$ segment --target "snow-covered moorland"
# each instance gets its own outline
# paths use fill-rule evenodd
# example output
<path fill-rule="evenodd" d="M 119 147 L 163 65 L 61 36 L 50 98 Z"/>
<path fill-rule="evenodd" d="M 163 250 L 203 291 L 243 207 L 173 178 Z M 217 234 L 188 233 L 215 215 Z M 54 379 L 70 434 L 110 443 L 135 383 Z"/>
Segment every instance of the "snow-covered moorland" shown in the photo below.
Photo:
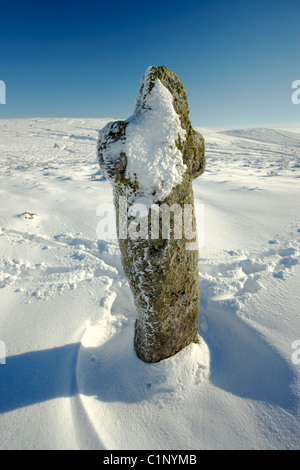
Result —
<path fill-rule="evenodd" d="M 192 345 L 171 358 L 156 364 L 145 364 L 136 357 L 133 347 L 135 311 L 131 294 L 121 266 L 117 241 L 97 240 L 97 207 L 102 203 L 113 203 L 109 183 L 101 176 L 96 158 L 96 142 L 98 131 L 110 120 L 106 119 L 26 119 L 0 121 L 0 287 L 1 300 L 0 329 L 1 353 L 5 345 L 6 361 L 0 360 L 0 448 L 8 449 L 300 449 L 299 421 L 300 365 L 300 311 L 299 277 L 300 273 L 300 134 L 268 129 L 231 130 L 202 128 L 198 129 L 206 139 L 207 172 L 193 183 L 196 201 L 205 207 L 205 238 L 199 261 L 201 296 L 199 319 L 201 340 L 199 345 Z"/>

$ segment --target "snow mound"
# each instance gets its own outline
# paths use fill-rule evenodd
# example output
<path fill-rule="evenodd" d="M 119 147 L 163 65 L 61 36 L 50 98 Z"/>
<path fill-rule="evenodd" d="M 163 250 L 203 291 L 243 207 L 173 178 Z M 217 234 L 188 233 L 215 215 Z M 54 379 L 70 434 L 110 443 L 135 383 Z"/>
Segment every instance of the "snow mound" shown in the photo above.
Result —
<path fill-rule="evenodd" d="M 159 448 L 169 444 L 174 448 L 179 446 L 185 448 L 189 446 L 192 441 L 189 433 L 184 433 L 180 443 L 178 437 L 182 423 L 190 418 L 192 423 L 195 394 L 201 394 L 201 387 L 209 380 L 210 366 L 210 357 L 208 348 L 203 339 L 199 337 L 199 344 L 192 344 L 174 356 L 155 364 L 146 364 L 137 357 L 133 345 L 133 323 L 120 318 L 112 317 L 107 310 L 106 319 L 97 325 L 88 325 L 81 342 L 77 366 L 77 382 L 81 400 L 87 415 L 104 446 L 109 449 L 124 448 Z M 111 423 L 116 423 L 112 428 Z"/>

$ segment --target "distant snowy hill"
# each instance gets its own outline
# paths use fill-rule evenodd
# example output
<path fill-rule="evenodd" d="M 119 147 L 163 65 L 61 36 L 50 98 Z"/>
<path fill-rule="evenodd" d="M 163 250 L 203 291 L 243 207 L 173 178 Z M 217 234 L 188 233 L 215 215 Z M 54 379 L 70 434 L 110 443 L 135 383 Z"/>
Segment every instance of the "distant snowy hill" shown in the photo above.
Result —
<path fill-rule="evenodd" d="M 267 143 L 292 147 L 300 147 L 300 133 L 298 134 L 286 131 L 280 130 L 276 130 L 265 128 L 256 128 L 254 129 L 228 130 L 220 131 L 221 135 L 222 134 L 228 135 L 240 138 L 255 140 Z"/>
<path fill-rule="evenodd" d="M 199 128 L 205 138 L 207 164 L 205 173 L 193 183 L 196 204 L 204 204 L 204 245 L 200 247 L 199 260 L 201 299 L 199 311 L 200 344 L 190 346 L 173 357 L 157 364 L 145 364 L 136 357 L 133 346 L 135 310 L 131 293 L 121 265 L 117 241 L 98 239 L 96 229 L 100 219 L 96 209 L 101 204 L 112 204 L 112 190 L 101 174 L 96 157 L 97 132 L 111 119 L 36 119 L 0 120 L 0 341 L 6 352 L 6 364 L 0 363 L 0 449 L 174 449 L 299 449 L 300 347 L 299 291 L 300 263 L 300 136 L 289 132 L 266 129 L 231 130 L 227 129 Z"/>

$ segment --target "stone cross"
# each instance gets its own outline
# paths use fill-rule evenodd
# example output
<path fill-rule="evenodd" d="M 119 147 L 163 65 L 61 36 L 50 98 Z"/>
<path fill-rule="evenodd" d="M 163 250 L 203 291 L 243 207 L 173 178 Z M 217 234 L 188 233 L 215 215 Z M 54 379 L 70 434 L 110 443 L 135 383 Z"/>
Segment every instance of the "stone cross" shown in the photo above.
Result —
<path fill-rule="evenodd" d="M 157 362 L 175 354 L 192 342 L 198 342 L 198 315 L 200 296 L 200 286 L 198 266 L 198 249 L 196 241 L 196 226 L 192 181 L 203 173 L 205 168 L 204 139 L 191 125 L 186 92 L 179 78 L 165 66 L 150 66 L 142 78 L 133 115 L 126 120 L 110 122 L 100 131 L 97 151 L 100 167 L 105 177 L 112 183 L 116 212 L 117 230 L 123 267 L 131 288 L 137 310 L 137 319 L 135 325 L 134 347 L 139 358 L 146 362 Z"/>

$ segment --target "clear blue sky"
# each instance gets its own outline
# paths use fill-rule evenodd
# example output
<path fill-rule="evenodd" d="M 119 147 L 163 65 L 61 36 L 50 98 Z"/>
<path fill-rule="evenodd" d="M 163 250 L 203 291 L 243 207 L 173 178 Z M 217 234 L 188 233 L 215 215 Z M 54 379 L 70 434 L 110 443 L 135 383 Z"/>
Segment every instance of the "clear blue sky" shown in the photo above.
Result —
<path fill-rule="evenodd" d="M 245 0 L 227 1 L 159 0 L 139 1 L 121 0 L 68 2 L 63 0 L 0 0 L 0 79 L 6 82 L 6 105 L 0 105 L 0 118 L 45 117 L 109 117 L 128 118 L 132 112 L 141 77 L 149 65 L 166 65 L 181 78 L 188 95 L 193 126 L 245 126 L 255 124 L 300 123 L 300 105 L 291 104 L 292 82 L 300 79 L 300 0 Z"/>

